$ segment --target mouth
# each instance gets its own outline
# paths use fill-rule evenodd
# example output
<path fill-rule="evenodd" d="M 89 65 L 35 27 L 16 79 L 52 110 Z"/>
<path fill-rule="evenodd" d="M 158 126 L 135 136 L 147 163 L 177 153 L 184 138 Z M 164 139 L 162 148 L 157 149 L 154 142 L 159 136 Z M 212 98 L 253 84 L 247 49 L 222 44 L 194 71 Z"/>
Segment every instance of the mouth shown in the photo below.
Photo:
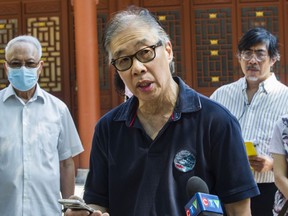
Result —
<path fill-rule="evenodd" d="M 247 66 L 246 69 L 247 71 L 251 71 L 255 72 L 261 70 L 257 67 L 251 66 Z"/>
<path fill-rule="evenodd" d="M 148 90 L 151 86 L 153 82 L 151 81 L 140 81 L 142 82 L 138 82 L 136 86 L 138 88 L 139 88 L 143 90 Z"/>

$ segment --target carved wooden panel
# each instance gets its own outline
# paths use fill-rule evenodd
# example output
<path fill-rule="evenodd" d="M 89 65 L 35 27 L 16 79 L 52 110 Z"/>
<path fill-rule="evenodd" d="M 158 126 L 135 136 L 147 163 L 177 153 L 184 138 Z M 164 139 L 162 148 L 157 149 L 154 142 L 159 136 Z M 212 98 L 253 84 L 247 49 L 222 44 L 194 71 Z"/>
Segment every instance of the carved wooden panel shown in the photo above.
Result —
<path fill-rule="evenodd" d="M 4 3 L 1 2 L 0 7 L 0 16 L 2 16 L 2 17 L 6 15 L 17 15 L 21 13 L 21 7 L 20 3 L 16 2 L 7 2 L 7 1 Z"/>
<path fill-rule="evenodd" d="M 58 0 L 55 1 L 51 0 L 47 1 L 37 2 L 31 2 L 31 3 L 26 1 L 25 4 L 23 4 L 24 13 L 27 14 L 31 14 L 48 13 L 55 12 L 59 13 L 61 8 L 60 3 L 60 1 Z"/>
<path fill-rule="evenodd" d="M 38 38 L 41 43 L 43 51 L 42 58 L 45 62 L 42 73 L 40 77 L 40 86 L 49 92 L 62 92 L 62 82 L 61 59 L 61 51 L 60 24 L 60 20 L 58 16 L 52 16 L 50 17 L 32 17 L 27 19 L 27 33 L 34 36 Z"/>
<path fill-rule="evenodd" d="M 219 87 L 233 81 L 233 59 L 235 56 L 232 50 L 233 37 L 232 28 L 232 20 L 231 9 L 227 7 L 221 7 L 223 8 L 207 9 L 195 9 L 194 16 L 195 23 L 191 23 L 194 29 L 195 35 L 192 35 L 191 39 L 195 41 L 195 58 L 193 61 L 196 69 L 194 72 L 194 76 L 197 81 L 197 88 L 202 88 Z"/>
<path fill-rule="evenodd" d="M 2 89 L 6 87 L 9 83 L 3 67 L 3 63 L 5 62 L 5 48 L 8 41 L 15 37 L 18 33 L 18 26 L 19 24 L 17 19 L 10 18 L 12 19 L 0 19 L 0 89 Z"/>
<path fill-rule="evenodd" d="M 109 14 L 106 10 L 101 11 L 103 10 L 97 12 L 97 23 L 98 45 L 98 65 L 99 71 L 100 93 L 100 97 L 101 105 L 100 103 L 101 111 L 101 115 L 103 115 L 113 108 L 113 94 L 116 94 L 116 92 L 113 92 L 113 80 L 114 72 L 110 70 L 110 64 L 108 61 L 107 55 L 104 49 L 102 44 L 102 40 L 106 24 L 108 21 Z"/>
<path fill-rule="evenodd" d="M 240 3 L 256 3 L 259 2 L 257 3 L 262 2 L 279 2 L 279 0 L 239 0 Z"/>
<path fill-rule="evenodd" d="M 109 5 L 107 4 L 109 4 L 109 0 L 99 0 L 99 2 L 97 6 L 97 9 L 107 9 Z"/>
<path fill-rule="evenodd" d="M 247 31 L 249 29 L 253 27 L 263 27 L 276 34 L 279 32 L 279 21 L 278 17 L 279 11 L 277 6 L 266 6 L 256 7 L 250 6 L 248 7 L 242 7 L 241 10 L 241 28 L 243 33 Z"/>
<path fill-rule="evenodd" d="M 175 71 L 178 76 L 185 80 L 185 72 L 183 72 L 182 65 L 182 48 L 181 50 L 182 43 L 182 39 L 181 35 L 182 31 L 181 20 L 181 13 L 179 8 L 179 10 L 175 9 L 165 10 L 157 9 L 157 11 L 151 9 L 151 11 L 158 19 L 162 25 L 163 27 L 170 37 L 172 44 L 174 57 L 175 67 Z"/>
<path fill-rule="evenodd" d="M 109 62 L 107 62 L 106 54 L 102 44 L 102 39 L 105 27 L 106 24 L 108 20 L 108 15 L 107 13 L 99 12 L 97 14 L 97 24 L 98 30 L 97 28 L 98 38 L 98 55 L 99 73 L 100 87 L 102 90 L 106 89 L 106 90 L 111 88 L 111 82 L 110 84 L 111 79 L 111 77 L 110 79 L 111 73 L 109 73 Z"/>
<path fill-rule="evenodd" d="M 211 0 L 192 0 L 192 4 L 197 5 L 201 5 L 210 4 L 211 6 L 212 2 L 213 4 L 224 3 L 232 3 L 232 0 L 213 0 L 213 3 Z"/>
<path fill-rule="evenodd" d="M 152 0 L 141 0 L 141 3 L 140 4 L 144 6 L 142 7 L 161 6 L 166 6 L 179 5 L 181 4 L 181 0 L 168 0 L 170 1 L 164 0 L 156 0 L 158 1 Z"/>

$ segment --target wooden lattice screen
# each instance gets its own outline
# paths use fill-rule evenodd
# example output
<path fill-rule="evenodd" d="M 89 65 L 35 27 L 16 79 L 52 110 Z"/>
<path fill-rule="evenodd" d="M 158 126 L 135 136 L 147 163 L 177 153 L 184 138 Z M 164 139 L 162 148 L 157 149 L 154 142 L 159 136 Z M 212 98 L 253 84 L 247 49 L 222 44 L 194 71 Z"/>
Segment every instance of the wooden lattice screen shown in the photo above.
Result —
<path fill-rule="evenodd" d="M 105 26 L 107 22 L 108 16 L 107 12 L 98 12 L 97 15 L 97 24 L 98 30 L 97 28 L 98 38 L 98 56 L 99 62 L 98 60 L 99 68 L 99 74 L 100 86 L 101 90 L 106 90 L 111 88 L 111 82 L 110 84 L 111 77 L 110 79 L 111 74 L 109 72 L 109 64 L 107 61 L 106 54 L 104 50 L 103 49 L 102 41 L 103 33 Z"/>
<path fill-rule="evenodd" d="M 61 50 L 60 31 L 60 21 L 58 16 L 52 16 L 50 17 L 33 17 L 27 19 L 27 34 L 32 35 L 38 38 L 41 43 L 42 47 L 42 59 L 45 63 L 39 80 L 40 86 L 49 92 L 62 92 L 61 59 L 61 53 L 60 48 Z"/>
<path fill-rule="evenodd" d="M 183 65 L 182 59 L 182 55 L 181 44 L 182 46 L 181 34 L 182 32 L 180 11 L 178 10 L 159 10 L 157 11 L 153 11 L 153 13 L 158 19 L 162 25 L 165 30 L 169 34 L 173 47 L 174 60 L 175 66 L 175 70 L 176 74 L 182 78 L 184 81 L 186 77 L 181 65 Z"/>
<path fill-rule="evenodd" d="M 2 89 L 6 87 L 9 83 L 3 67 L 3 64 L 5 60 L 5 47 L 9 40 L 10 40 L 18 34 L 18 20 L 13 18 L 9 19 L 0 19 L 0 89 Z"/>
<path fill-rule="evenodd" d="M 194 14 L 195 18 L 195 24 L 194 29 L 195 33 L 196 55 L 196 59 L 193 61 L 196 63 L 196 67 L 195 76 L 197 72 L 197 84 L 199 88 L 216 87 L 229 83 L 233 81 L 233 58 L 236 56 L 233 54 L 232 43 L 232 29 L 231 8 L 216 8 L 214 9 L 196 9 Z"/>

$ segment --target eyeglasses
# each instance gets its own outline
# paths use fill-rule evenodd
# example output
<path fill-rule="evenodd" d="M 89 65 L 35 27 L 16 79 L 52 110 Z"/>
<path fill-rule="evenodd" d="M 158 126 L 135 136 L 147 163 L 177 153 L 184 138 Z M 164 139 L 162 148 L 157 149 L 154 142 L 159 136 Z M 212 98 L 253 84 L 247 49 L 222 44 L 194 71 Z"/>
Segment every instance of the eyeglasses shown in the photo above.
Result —
<path fill-rule="evenodd" d="M 28 68 L 37 68 L 39 64 L 40 60 L 39 62 L 28 61 L 23 63 L 23 62 L 16 61 L 12 61 L 8 62 L 7 60 L 7 63 L 10 68 L 13 68 L 18 69 L 22 67 L 23 66 L 27 67 Z"/>
<path fill-rule="evenodd" d="M 131 68 L 133 63 L 133 59 L 134 57 L 139 61 L 142 63 L 146 63 L 152 61 L 156 56 L 155 48 L 162 46 L 162 42 L 160 41 L 154 45 L 145 47 L 145 48 L 138 50 L 135 54 L 128 56 L 123 56 L 119 58 L 116 59 L 112 59 L 111 64 L 119 71 L 125 71 Z"/>
<path fill-rule="evenodd" d="M 254 50 L 256 51 L 250 50 L 246 50 L 248 51 L 243 51 L 241 54 L 241 58 L 246 61 L 249 61 L 255 56 L 256 61 L 261 62 L 265 60 L 266 60 L 267 56 L 268 56 L 266 52 L 262 50 Z"/>

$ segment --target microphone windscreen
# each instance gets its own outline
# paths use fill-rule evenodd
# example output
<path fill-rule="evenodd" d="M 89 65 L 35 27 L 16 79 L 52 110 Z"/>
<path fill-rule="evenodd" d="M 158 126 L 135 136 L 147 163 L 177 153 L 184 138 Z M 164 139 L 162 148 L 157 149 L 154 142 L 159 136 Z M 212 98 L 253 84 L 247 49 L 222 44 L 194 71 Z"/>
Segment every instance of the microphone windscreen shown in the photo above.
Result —
<path fill-rule="evenodd" d="M 190 197 L 194 196 L 194 194 L 198 192 L 203 193 L 209 194 L 209 190 L 207 185 L 201 178 L 196 176 L 192 176 L 187 182 L 186 186 L 186 190 L 188 197 Z"/>

